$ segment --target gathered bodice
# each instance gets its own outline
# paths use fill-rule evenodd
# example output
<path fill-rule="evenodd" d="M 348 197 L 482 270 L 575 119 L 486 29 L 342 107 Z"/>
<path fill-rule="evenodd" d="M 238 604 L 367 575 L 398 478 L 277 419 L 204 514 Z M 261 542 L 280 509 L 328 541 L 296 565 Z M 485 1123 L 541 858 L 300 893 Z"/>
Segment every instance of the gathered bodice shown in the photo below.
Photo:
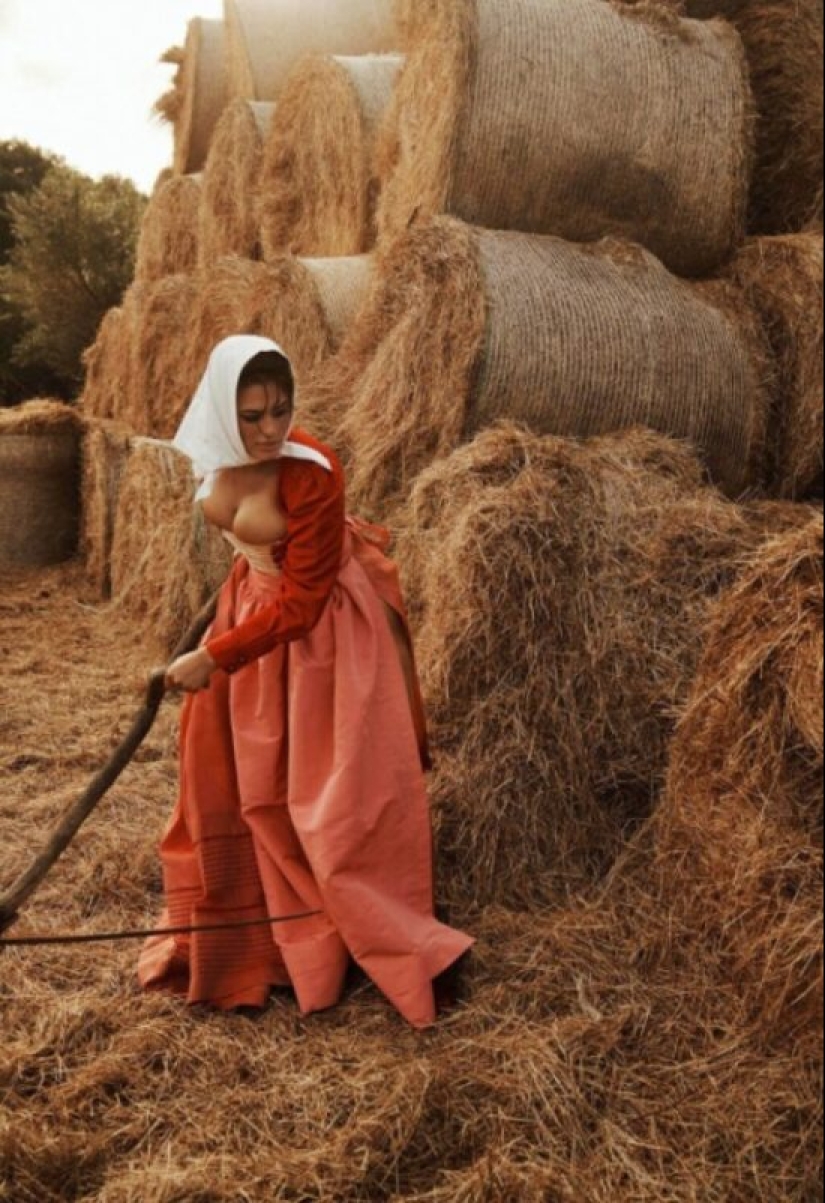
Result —
<path fill-rule="evenodd" d="M 278 577 L 282 575 L 281 570 L 275 562 L 273 556 L 273 547 L 270 543 L 259 545 L 246 543 L 239 539 L 231 531 L 223 530 L 224 537 L 238 555 L 245 557 L 254 571 L 260 572 L 269 576 Z"/>

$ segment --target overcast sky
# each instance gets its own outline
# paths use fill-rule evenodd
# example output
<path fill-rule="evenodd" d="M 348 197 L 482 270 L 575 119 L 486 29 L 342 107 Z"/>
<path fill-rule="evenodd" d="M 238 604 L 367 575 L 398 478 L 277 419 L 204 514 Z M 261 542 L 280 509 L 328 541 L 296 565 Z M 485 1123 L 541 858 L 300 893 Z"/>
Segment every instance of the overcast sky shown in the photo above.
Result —
<path fill-rule="evenodd" d="M 73 166 L 95 177 L 109 173 L 129 176 L 148 192 L 160 171 L 172 162 L 171 131 L 151 116 L 152 103 L 169 87 L 174 69 L 157 63 L 164 50 L 183 41 L 188 20 L 193 16 L 220 17 L 223 0 L 0 0 L 0 140 L 21 139 L 61 155 Z"/>

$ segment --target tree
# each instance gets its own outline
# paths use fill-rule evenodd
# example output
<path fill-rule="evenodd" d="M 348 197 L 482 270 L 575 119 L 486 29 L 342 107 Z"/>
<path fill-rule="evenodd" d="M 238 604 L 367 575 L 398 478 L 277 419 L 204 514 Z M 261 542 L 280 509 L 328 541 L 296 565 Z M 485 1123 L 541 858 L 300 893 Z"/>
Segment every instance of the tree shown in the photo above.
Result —
<path fill-rule="evenodd" d="M 82 353 L 91 343 L 104 314 L 119 303 L 134 274 L 136 244 L 145 201 L 132 182 L 112 176 L 95 182 L 61 164 L 52 167 L 36 190 L 9 199 L 14 245 L 7 265 L 0 269 L 0 298 L 22 315 L 26 328 L 14 351 L 13 360 L 20 364 L 36 364 L 56 374 L 70 389 L 78 387 L 83 378 Z"/>

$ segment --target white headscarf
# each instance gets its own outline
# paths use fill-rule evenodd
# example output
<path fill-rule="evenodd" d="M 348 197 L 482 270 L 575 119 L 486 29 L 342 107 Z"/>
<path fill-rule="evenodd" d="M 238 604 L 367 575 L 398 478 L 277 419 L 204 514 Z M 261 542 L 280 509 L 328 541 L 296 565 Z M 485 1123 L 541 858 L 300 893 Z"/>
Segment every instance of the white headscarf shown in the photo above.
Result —
<path fill-rule="evenodd" d="M 199 486 L 195 501 L 202 501 L 212 493 L 217 474 L 224 469 L 242 466 L 253 462 L 243 444 L 237 413 L 237 393 L 241 375 L 248 364 L 261 353 L 278 353 L 289 363 L 289 359 L 279 345 L 271 340 L 254 336 L 233 336 L 218 344 L 211 355 L 207 370 L 173 442 L 175 448 L 190 458 Z M 286 442 L 281 455 L 315 460 L 331 470 L 328 459 L 310 449 Z"/>

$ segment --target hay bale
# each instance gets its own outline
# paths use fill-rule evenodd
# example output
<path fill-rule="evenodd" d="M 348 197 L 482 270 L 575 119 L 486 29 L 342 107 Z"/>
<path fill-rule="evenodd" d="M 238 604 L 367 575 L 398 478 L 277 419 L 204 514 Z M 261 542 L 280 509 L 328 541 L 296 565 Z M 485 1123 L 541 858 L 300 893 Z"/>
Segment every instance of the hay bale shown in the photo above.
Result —
<path fill-rule="evenodd" d="M 260 192 L 261 240 L 265 258 L 287 251 L 297 255 L 348 256 L 368 251 L 375 243 L 375 210 L 378 186 L 374 163 L 374 148 L 378 125 L 387 108 L 404 58 L 394 55 L 354 57 L 320 57 L 307 60 L 294 71 L 284 86 L 264 153 Z"/>
<path fill-rule="evenodd" d="M 149 439 L 136 439 L 122 478 L 117 507 L 111 558 L 112 593 L 116 605 L 135 620 L 142 635 L 167 653 L 175 646 L 196 613 L 225 577 L 231 563 L 231 552 L 222 537 L 205 523 L 200 507 L 193 506 L 194 486 L 190 462 L 165 442 Z"/>
<path fill-rule="evenodd" d="M 111 597 L 111 558 L 115 521 L 121 482 L 132 444 L 132 435 L 124 428 L 114 423 L 99 420 L 87 422 L 83 445 L 81 552 L 87 579 L 95 596 L 105 599 Z"/>
<path fill-rule="evenodd" d="M 747 1007 L 747 1023 L 757 1025 L 769 1042 L 782 1045 L 802 1040 L 821 1061 L 823 990 L 822 925 L 823 717 L 823 521 L 819 514 L 802 530 L 772 541 L 755 558 L 749 571 L 720 604 L 711 624 L 704 656 L 672 749 L 666 796 L 655 826 L 662 879 L 671 882 L 671 908 L 683 925 L 685 944 L 715 949 L 728 965 Z"/>
<path fill-rule="evenodd" d="M 131 360 L 130 383 L 131 398 L 130 411 L 132 428 L 135 433 L 165 439 L 172 438 L 201 378 L 190 369 L 193 328 L 199 298 L 198 283 L 195 275 L 179 274 L 162 279 L 146 289 L 134 329 L 130 350 Z"/>
<path fill-rule="evenodd" d="M 437 219 L 404 235 L 382 254 L 375 287 L 340 354 L 311 389 L 308 401 L 320 419 L 338 409 L 341 420 L 336 442 L 352 462 L 352 489 L 358 504 L 374 512 L 406 492 L 415 475 L 435 457 L 449 453 L 463 439 L 501 417 L 523 422 L 540 433 L 586 436 L 646 425 L 668 435 L 692 440 L 700 449 L 717 483 L 734 496 L 761 481 L 771 378 L 765 335 L 740 298 L 737 322 L 693 286 L 673 277 L 651 255 L 621 243 L 577 246 L 553 238 L 473 230 L 450 219 Z"/>
<path fill-rule="evenodd" d="M 822 0 L 686 0 L 688 12 L 699 17 L 725 16 L 736 26 L 745 46 L 758 113 L 755 166 L 750 211 L 750 229 L 753 234 L 781 234 L 801 231 L 813 220 L 822 220 L 823 140 L 825 136 L 825 110 L 823 106 L 823 62 L 825 58 Z"/>
<path fill-rule="evenodd" d="M 257 208 L 264 144 L 274 114 L 274 105 L 240 101 L 229 105 L 217 125 L 204 173 L 199 226 L 199 263 L 203 268 L 223 257 L 233 255 L 253 259 L 261 258 L 259 224 Z"/>
<path fill-rule="evenodd" d="M 77 550 L 80 504 L 80 449 L 82 421 L 76 409 L 58 402 L 37 400 L 16 408 L 0 408 L 0 566 L 44 567 L 70 559 Z"/>
<path fill-rule="evenodd" d="M 156 114 L 174 126 L 174 171 L 178 176 L 201 172 L 205 166 L 214 130 L 228 101 L 228 91 L 225 26 L 223 21 L 196 18 L 189 22 L 185 47 L 174 47 L 164 55 L 161 61 L 177 67 L 172 87 L 155 105 Z"/>
<path fill-rule="evenodd" d="M 551 905 L 600 878 L 623 848 L 631 831 L 649 816 L 662 786 L 677 712 L 688 695 L 699 659 L 710 605 L 738 573 L 740 561 L 772 532 L 809 520 L 796 506 L 738 507 L 703 486 L 701 466 L 686 447 L 641 430 L 586 442 L 540 437 L 510 425 L 494 428 L 421 474 L 398 520 L 402 537 L 398 548 L 415 628 L 423 684 L 432 722 L 436 770 L 433 791 L 444 894 L 455 906 L 499 904 L 516 907 Z"/>
<path fill-rule="evenodd" d="M 100 325 L 94 344 L 84 353 L 85 383 L 80 405 L 84 415 L 91 418 L 111 419 L 117 409 L 122 408 L 122 398 L 124 390 L 124 372 L 128 364 L 127 314 L 119 306 L 108 311 Z"/>
<path fill-rule="evenodd" d="M 726 260 L 744 236 L 751 147 L 752 104 L 741 42 L 727 23 L 686 22 L 666 9 L 647 4 L 638 12 L 593 0 L 450 0 L 421 14 L 422 38 L 409 55 L 379 146 L 379 165 L 383 186 L 378 223 L 385 234 L 404 230 L 414 215 L 453 214 L 469 222 L 491 228 L 555 234 L 577 242 L 613 235 L 643 243 L 679 275 L 702 276 Z"/>
<path fill-rule="evenodd" d="M 201 177 L 196 175 L 173 176 L 158 183 L 144 215 L 137 251 L 136 278 L 150 285 L 168 276 L 195 271 L 198 260 L 198 229 L 201 194 Z"/>
<path fill-rule="evenodd" d="M 751 240 L 732 263 L 728 274 L 764 319 L 780 371 L 779 405 L 771 426 L 771 487 L 781 497 L 803 499 L 822 493 L 825 459 L 823 448 L 823 398 L 825 391 L 823 376 L 823 238 L 821 232 Z"/>
<path fill-rule="evenodd" d="M 230 93 L 233 99 L 277 101 L 291 69 L 305 56 L 328 54 L 359 55 L 394 51 L 399 47 L 395 17 L 395 0 L 347 0 L 346 6 L 333 0 L 282 0 L 275 9 L 267 0 L 225 0 L 225 14 L 228 43 Z"/>

